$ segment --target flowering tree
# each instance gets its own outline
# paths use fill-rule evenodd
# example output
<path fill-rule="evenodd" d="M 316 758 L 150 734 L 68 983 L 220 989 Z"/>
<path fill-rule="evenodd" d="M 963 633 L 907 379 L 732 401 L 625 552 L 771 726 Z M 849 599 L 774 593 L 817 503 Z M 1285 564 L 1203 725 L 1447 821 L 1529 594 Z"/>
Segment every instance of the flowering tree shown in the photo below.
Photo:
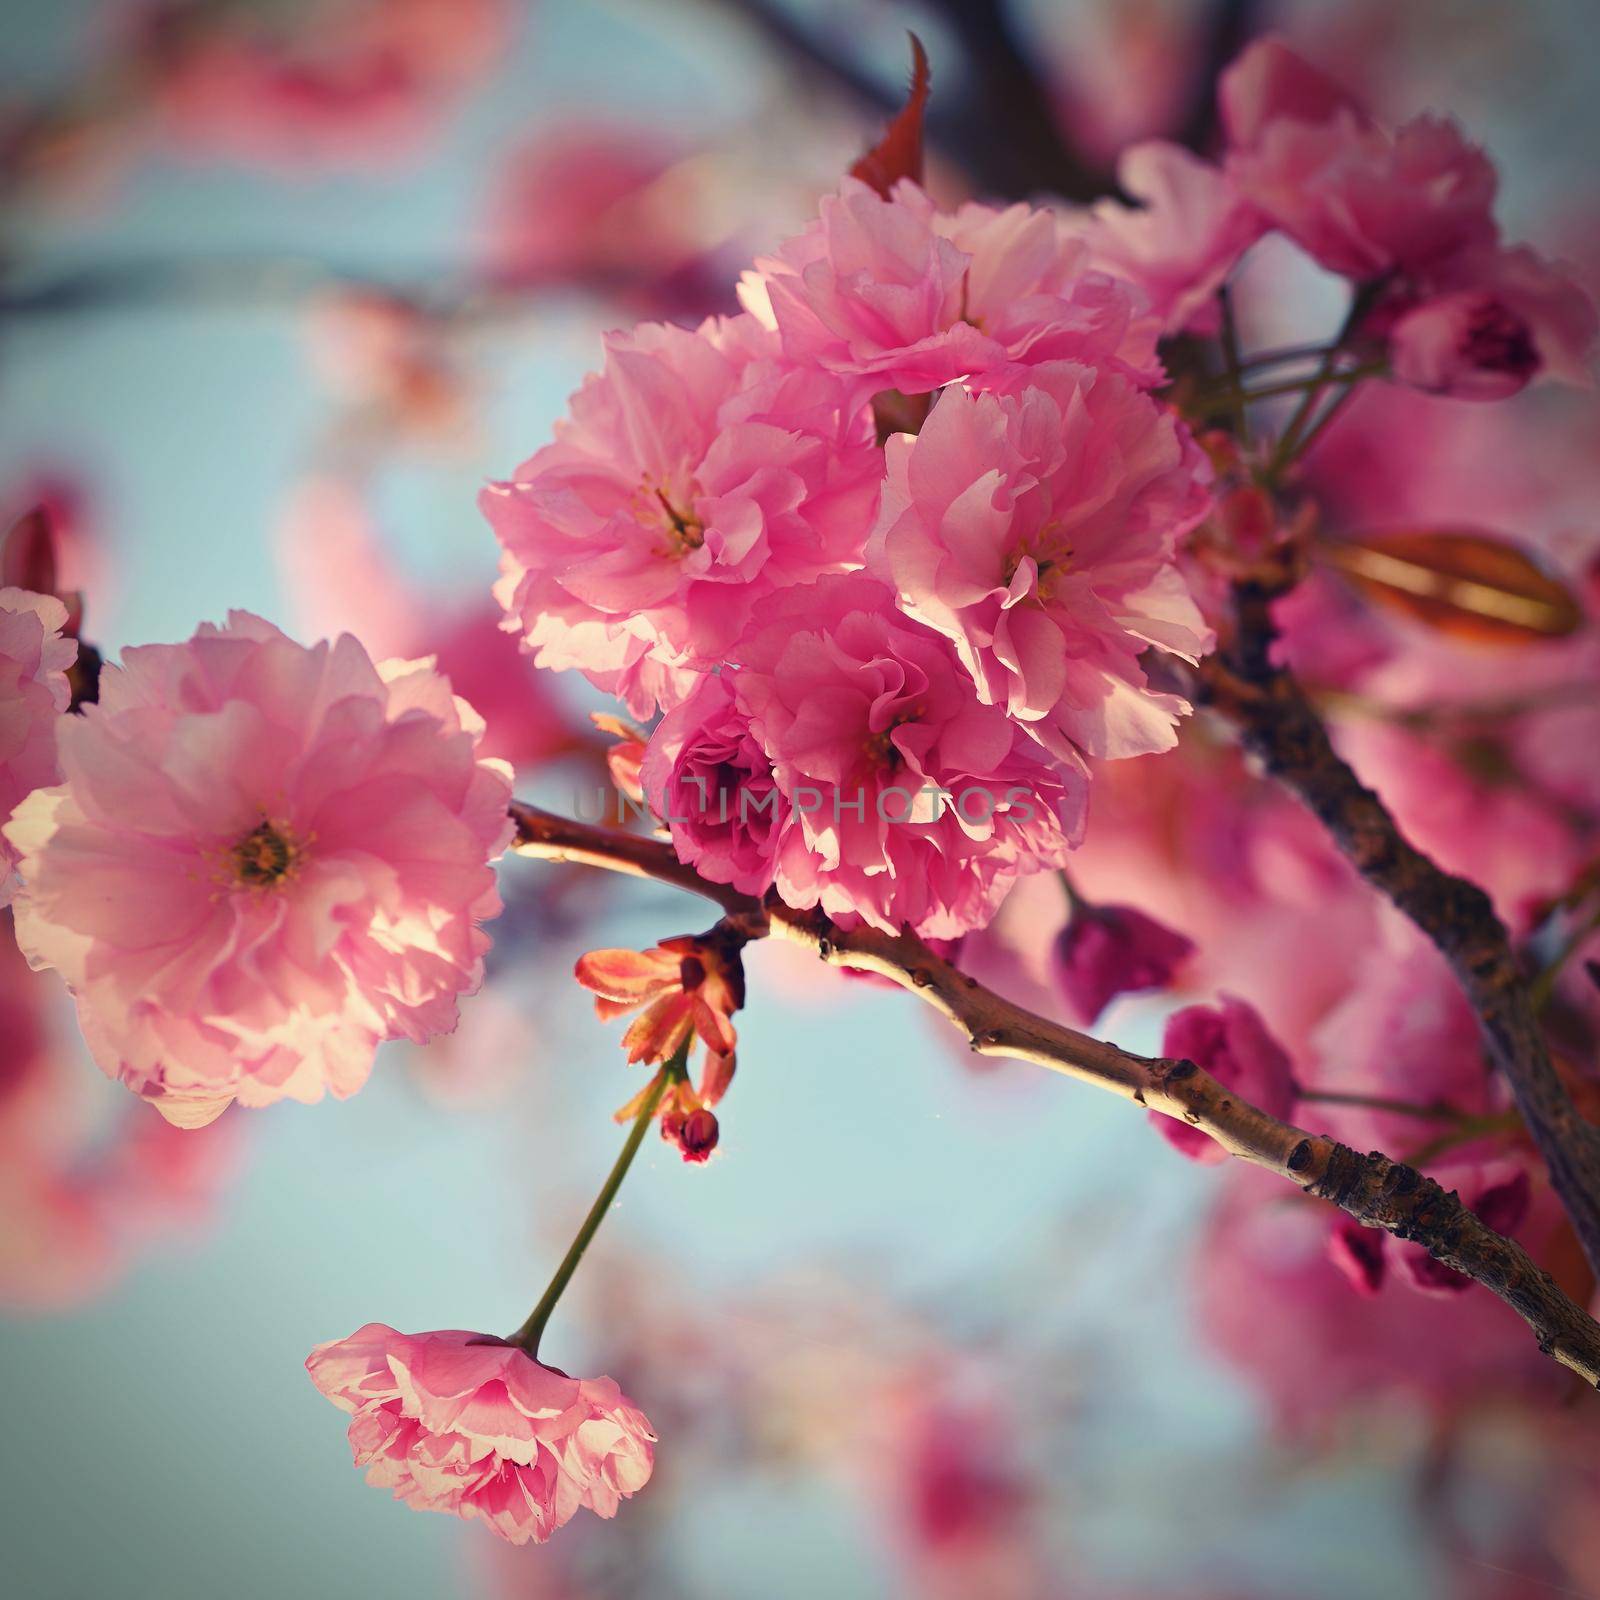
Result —
<path fill-rule="evenodd" d="M 1541 380 L 1582 381 L 1597 325 L 1565 270 L 1499 238 L 1491 164 L 1450 122 L 1424 116 L 1391 130 L 1283 43 L 1252 43 L 1220 77 L 1216 161 L 1159 141 L 1123 153 L 1120 198 L 1083 206 L 940 204 L 922 180 L 930 67 L 919 43 L 906 105 L 806 226 L 743 272 L 737 314 L 614 333 L 553 438 L 480 498 L 502 552 L 501 623 L 542 670 L 578 672 L 621 705 L 601 718 L 610 784 L 602 818 L 562 816 L 513 799 L 513 769 L 568 747 L 556 737 L 501 743 L 502 656 L 468 625 L 421 661 L 406 627 L 306 647 L 249 613 L 98 670 L 43 511 L 12 530 L 0 598 L 0 864 L 20 951 L 66 981 L 95 1062 L 182 1131 L 241 1107 L 356 1093 L 382 1041 L 447 1033 L 482 978 L 501 852 L 655 879 L 708 900 L 717 920 L 641 951 L 593 949 L 574 974 L 641 1072 L 618 1161 L 529 1318 L 514 1332 L 400 1332 L 376 1322 L 312 1351 L 310 1377 L 346 1413 L 357 1464 L 409 1505 L 481 1520 L 509 1542 L 543 1541 L 584 1507 L 608 1518 L 651 1477 L 655 1431 L 611 1377 L 573 1378 L 541 1358 L 550 1317 L 653 1127 L 693 1164 L 713 1156 L 734 1074 L 745 947 L 771 937 L 910 991 L 981 1055 L 1017 1057 L 1135 1100 L 1185 1157 L 1252 1165 L 1322 1203 L 1326 1254 L 1357 1296 L 1398 1281 L 1455 1306 L 1474 1282 L 1510 1305 L 1551 1362 L 1600 1387 L 1600 1328 L 1585 1310 L 1600 1263 L 1600 1138 L 1592 1057 L 1600 1009 L 1583 952 L 1597 925 L 1593 602 L 1508 539 L 1471 528 L 1340 529 L 1349 500 L 1373 491 L 1327 464 L 1375 385 L 1494 402 Z M 1366 706 L 1387 671 L 1394 719 L 1508 723 L 1522 787 L 1559 796 L 1534 879 L 1486 858 L 1483 886 L 1436 863 L 1429 836 L 1500 838 L 1519 821 L 1504 811 L 1450 824 L 1366 787 L 1360 743 L 1330 737 L 1327 709 Z M 1330 342 L 1251 347 L 1244 255 L 1273 234 L 1348 283 L 1348 314 Z M 1468 698 L 1412 713 L 1405 697 L 1453 670 L 1445 658 L 1396 647 L 1384 613 L 1541 664 L 1516 691 L 1582 719 L 1562 738 Z M 1200 974 L 1213 999 L 1171 1013 L 1160 1058 L 1137 1056 L 1088 1032 L 1117 995 L 1169 989 Z M 415 322 L 378 303 L 361 323 L 412 401 L 438 376 Z M 1208 912 L 1122 898 L 1163 876 L 1163 850 L 1184 829 L 1216 842 L 1188 863 Z M 1333 923 L 1366 959 L 1331 987 L 1302 954 Z M 1045 998 L 1030 1010 L 1005 964 L 1023 946 L 1045 951 Z M 212 99 L 185 46 L 171 114 L 201 117 Z M 1267 972 L 1258 1004 L 1231 993 L 1230 956 Z M 431 51 L 412 50 L 402 85 L 454 77 Z M 334 538 L 339 508 L 320 502 L 307 519 Z M 1240 915 L 1266 931 L 1241 958 Z"/>

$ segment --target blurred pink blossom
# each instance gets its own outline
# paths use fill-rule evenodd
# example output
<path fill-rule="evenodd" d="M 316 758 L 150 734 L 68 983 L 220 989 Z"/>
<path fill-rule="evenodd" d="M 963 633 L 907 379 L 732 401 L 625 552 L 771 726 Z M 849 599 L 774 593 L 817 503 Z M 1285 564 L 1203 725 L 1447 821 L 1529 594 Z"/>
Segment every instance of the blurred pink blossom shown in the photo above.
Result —
<path fill-rule="evenodd" d="M 1295 1107 L 1296 1089 L 1290 1060 L 1251 1005 L 1224 994 L 1218 1007 L 1191 1006 L 1174 1013 L 1165 1024 L 1162 1046 L 1164 1056 L 1188 1059 L 1266 1114 L 1287 1119 Z M 1206 1133 L 1182 1121 L 1152 1112 L 1150 1122 L 1176 1150 L 1196 1161 L 1209 1164 L 1228 1160 L 1228 1152 Z"/>
<path fill-rule="evenodd" d="M 18 804 L 33 791 L 58 781 L 57 727 L 72 698 L 65 672 L 78 657 L 77 643 L 61 634 L 69 619 L 65 606 L 56 598 L 13 587 L 0 588 L 0 824 L 13 815 Z M 15 843 L 0 834 L 0 905 L 8 904 L 16 891 L 16 868 L 21 852 Z"/>
<path fill-rule="evenodd" d="M 1194 951 L 1193 941 L 1131 906 L 1079 903 L 1073 906 L 1070 919 L 1053 944 L 1053 969 L 1056 982 L 1074 1019 L 1083 1027 L 1093 1027 L 1112 999 L 1121 994 L 1165 988 L 1178 968 Z"/>
<path fill-rule="evenodd" d="M 185 153 L 205 159 L 226 157 L 296 172 L 339 164 L 382 167 L 416 153 L 455 99 L 501 57 L 512 28 L 513 9 L 502 0 L 322 0 L 277 18 L 270 7 L 212 7 L 203 0 L 155 0 L 134 9 L 119 49 L 139 61 L 159 127 Z"/>

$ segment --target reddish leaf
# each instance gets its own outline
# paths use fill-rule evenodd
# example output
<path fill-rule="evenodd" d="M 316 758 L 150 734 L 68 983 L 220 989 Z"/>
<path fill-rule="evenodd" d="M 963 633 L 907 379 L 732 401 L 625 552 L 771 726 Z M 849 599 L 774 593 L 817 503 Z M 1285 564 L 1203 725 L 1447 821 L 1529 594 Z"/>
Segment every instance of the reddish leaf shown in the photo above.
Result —
<path fill-rule="evenodd" d="M 1498 535 L 1467 530 L 1440 529 L 1407 531 L 1322 542 L 1316 554 L 1339 571 L 1366 596 L 1448 636 L 1475 643 L 1516 644 L 1569 635 L 1583 623 L 1583 612 L 1572 592 L 1514 543 Z"/>
<path fill-rule="evenodd" d="M 850 175 L 868 184 L 886 199 L 897 180 L 910 178 L 920 183 L 923 175 L 923 122 L 930 89 L 929 65 L 925 50 L 914 32 L 910 37 L 913 59 L 913 73 L 905 105 L 890 123 L 880 141 L 851 167 Z"/>

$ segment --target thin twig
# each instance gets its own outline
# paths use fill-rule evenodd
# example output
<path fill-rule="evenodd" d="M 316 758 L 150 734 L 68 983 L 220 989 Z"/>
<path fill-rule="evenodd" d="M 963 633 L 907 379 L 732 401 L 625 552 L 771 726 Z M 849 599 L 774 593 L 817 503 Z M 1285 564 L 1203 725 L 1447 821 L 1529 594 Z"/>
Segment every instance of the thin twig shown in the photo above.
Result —
<path fill-rule="evenodd" d="M 1600 1388 L 1600 1329 L 1519 1246 L 1486 1227 L 1455 1195 L 1417 1171 L 1376 1152 L 1368 1155 L 1281 1121 L 1254 1107 L 1189 1061 L 1141 1057 L 1028 1012 L 979 985 L 907 931 L 892 936 L 867 926 L 844 931 L 819 912 L 795 911 L 771 895 L 761 901 L 700 878 L 663 842 L 574 821 L 514 802 L 515 851 L 535 858 L 582 862 L 670 883 L 715 901 L 749 937 L 779 936 L 808 948 L 829 964 L 880 973 L 913 993 L 959 1028 L 979 1055 L 1020 1058 L 1106 1089 L 1206 1132 L 1232 1154 L 1279 1176 L 1369 1225 L 1423 1245 L 1434 1257 L 1489 1289 L 1524 1317 L 1544 1351 L 1592 1385 Z"/>

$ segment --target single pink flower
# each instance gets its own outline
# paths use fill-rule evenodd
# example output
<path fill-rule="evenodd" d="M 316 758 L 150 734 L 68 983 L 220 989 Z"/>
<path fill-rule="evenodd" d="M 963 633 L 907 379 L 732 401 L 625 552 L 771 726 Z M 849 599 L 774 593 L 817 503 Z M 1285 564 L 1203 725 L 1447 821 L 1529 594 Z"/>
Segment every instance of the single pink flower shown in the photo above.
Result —
<path fill-rule="evenodd" d="M 907 923 L 925 937 L 952 938 L 985 923 L 1018 875 L 1061 865 L 1083 828 L 1087 783 L 1082 765 L 1057 766 L 999 707 L 980 704 L 950 642 L 904 614 L 888 588 L 863 573 L 784 591 L 758 607 L 751 632 L 734 651 L 733 697 L 770 763 L 784 805 L 774 881 L 785 902 L 895 931 Z"/>
<path fill-rule="evenodd" d="M 1285 1119 L 1293 1109 L 1297 1094 L 1289 1058 L 1267 1030 L 1256 1010 L 1241 1000 L 1223 995 L 1219 1007 L 1191 1006 L 1174 1013 L 1166 1023 L 1162 1047 L 1164 1056 L 1190 1059 L 1219 1082 L 1270 1115 Z M 1208 1164 L 1227 1160 L 1227 1151 L 1206 1133 L 1183 1122 L 1152 1111 L 1150 1121 L 1168 1142 L 1190 1159 Z"/>
<path fill-rule="evenodd" d="M 1119 188 L 1141 203 L 1134 207 L 1112 198 L 1098 201 L 1080 225 L 1094 265 L 1133 283 L 1144 292 L 1165 333 L 1215 330 L 1215 296 L 1243 253 L 1261 237 L 1269 224 L 1219 167 L 1168 141 L 1151 141 L 1129 147 L 1118 160 Z"/>
<path fill-rule="evenodd" d="M 61 784 L 29 796 L 4 831 L 22 858 L 17 937 L 33 964 L 58 968 L 76 997 L 81 1025 L 97 1062 L 176 1123 L 211 1121 L 236 1097 L 248 1105 L 353 1093 L 366 1080 L 378 1042 L 399 1036 L 420 1039 L 455 1026 L 457 995 L 477 987 L 488 940 L 477 924 L 500 910 L 491 861 L 508 840 L 509 768 L 477 757 L 481 723 L 428 666 L 394 661 L 377 668 L 351 636 L 306 649 L 249 613 L 233 612 L 226 627 L 203 626 L 187 644 L 134 648 L 102 678 L 100 703 L 60 724 Z"/>
<path fill-rule="evenodd" d="M 69 619 L 66 608 L 57 598 L 13 587 L 0 588 L 0 825 L 29 793 L 58 781 L 57 727 L 72 698 L 66 673 L 78 656 L 76 641 L 61 635 Z M 9 904 L 15 892 L 19 848 L 0 834 L 0 905 Z"/>
<path fill-rule="evenodd" d="M 1510 397 L 1540 375 L 1581 387 L 1591 384 L 1590 363 L 1598 331 L 1595 309 L 1587 294 L 1566 274 L 1526 248 L 1476 250 L 1453 259 L 1416 294 L 1414 302 L 1396 317 L 1388 335 L 1392 368 L 1398 380 L 1424 390 L 1458 398 L 1490 400 Z"/>
<path fill-rule="evenodd" d="M 1427 116 L 1415 118 L 1391 134 L 1375 125 L 1348 96 L 1274 38 L 1254 42 L 1222 76 L 1219 97 L 1231 144 L 1223 168 L 1240 193 L 1326 269 L 1363 281 L 1393 273 L 1416 274 L 1463 250 L 1492 244 L 1498 234 L 1492 213 L 1497 183 L 1492 163 L 1451 122 Z"/>
<path fill-rule="evenodd" d="M 480 1521 L 511 1544 L 542 1543 L 583 1508 L 610 1519 L 624 1499 L 644 1487 L 652 1472 L 655 1436 L 647 1419 L 608 1377 L 575 1380 L 503 1340 L 458 1329 L 407 1335 L 373 1322 L 348 1337 L 316 1346 L 305 1364 L 313 1382 L 333 1403 L 352 1416 L 348 1432 L 356 1466 L 367 1467 L 367 1480 L 416 1510 L 436 1511 Z"/>
<path fill-rule="evenodd" d="M 606 370 L 584 382 L 553 442 L 520 467 L 513 481 L 489 486 L 480 502 L 505 551 L 499 597 L 540 666 L 580 669 L 597 685 L 624 698 L 635 717 L 677 703 L 700 673 L 721 661 L 761 594 L 857 563 L 876 500 L 881 467 L 868 412 L 847 406 L 842 381 L 779 362 L 776 341 L 749 317 L 710 320 L 694 331 L 650 323 L 608 339 Z"/>
<path fill-rule="evenodd" d="M 1052 214 L 1019 203 L 1002 210 L 972 202 L 942 213 L 918 184 L 906 179 L 896 184 L 887 200 L 859 180 L 846 179 L 837 194 L 824 197 L 817 221 L 746 272 L 738 291 L 745 308 L 779 333 L 787 358 L 849 377 L 860 400 L 882 389 L 921 394 L 968 375 L 1052 359 L 1070 359 L 1114 367 L 1148 388 L 1164 376 L 1154 348 L 1160 329 L 1130 285 L 1090 268 L 1088 247 Z"/>
<path fill-rule="evenodd" d="M 1110 1002 L 1120 994 L 1163 988 L 1170 984 L 1179 966 L 1195 951 L 1193 941 L 1133 907 L 1117 905 L 1091 905 L 1086 903 L 1077 906 L 1053 945 L 1053 974 L 1070 1012 L 1081 1026 L 1092 1027 Z"/>
<path fill-rule="evenodd" d="M 704 677 L 689 697 L 665 716 L 648 740 L 639 779 L 657 815 L 667 823 L 677 855 L 712 882 L 727 883 L 744 893 L 761 895 L 772 885 L 786 804 L 777 789 L 770 761 L 735 701 L 729 674 Z"/>
<path fill-rule="evenodd" d="M 951 638 L 984 703 L 1002 707 L 1060 760 L 1130 756 L 1171 748 L 1186 701 L 1149 688 L 1139 657 L 1153 645 L 1193 660 L 1210 649 L 1212 637 L 1174 561 L 1176 542 L 1207 510 L 1208 467 L 1182 423 L 1119 376 L 1064 363 L 1033 370 L 1021 392 L 979 395 L 955 386 L 944 391 L 918 436 L 890 438 L 882 506 L 868 549 L 868 565 L 894 587 L 908 613 Z"/>

